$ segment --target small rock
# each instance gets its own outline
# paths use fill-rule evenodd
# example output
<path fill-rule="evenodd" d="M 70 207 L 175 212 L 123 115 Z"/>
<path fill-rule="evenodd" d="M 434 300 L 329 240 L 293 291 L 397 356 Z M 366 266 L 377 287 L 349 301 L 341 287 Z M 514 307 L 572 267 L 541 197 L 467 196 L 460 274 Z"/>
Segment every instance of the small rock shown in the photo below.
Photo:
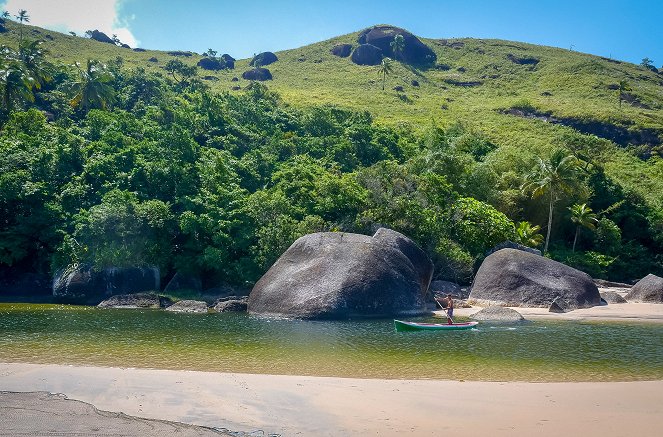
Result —
<path fill-rule="evenodd" d="M 214 307 L 215 311 L 220 312 L 242 312 L 247 311 L 247 307 L 248 297 L 235 297 L 231 298 L 224 298 L 219 300 Z"/>
<path fill-rule="evenodd" d="M 416 80 L 412 80 L 411 83 L 411 85 L 415 87 L 419 87 L 420 85 L 418 81 Z"/>
<path fill-rule="evenodd" d="M 208 313 L 208 307 L 206 303 L 202 301 L 188 300 L 181 300 L 166 308 L 166 311 L 174 312 L 191 313 Z"/>
<path fill-rule="evenodd" d="M 350 44 L 336 44 L 330 51 L 333 55 L 344 58 L 349 57 L 352 51 L 352 45 Z"/>
<path fill-rule="evenodd" d="M 152 57 L 147 60 L 150 62 L 157 63 L 158 61 L 159 60 L 155 57 Z"/>
<path fill-rule="evenodd" d="M 627 300 L 619 294 L 615 292 L 611 291 L 600 292 L 601 299 L 602 298 L 606 303 L 611 304 L 616 304 L 627 303 Z"/>
<path fill-rule="evenodd" d="M 523 316 L 518 312 L 510 308 L 498 306 L 489 306 L 470 316 L 470 319 L 478 321 L 504 322 L 509 323 L 521 322 L 525 320 Z"/>
<path fill-rule="evenodd" d="M 393 90 L 399 92 L 404 92 L 404 90 L 403 86 L 399 86 L 401 85 L 393 87 Z"/>

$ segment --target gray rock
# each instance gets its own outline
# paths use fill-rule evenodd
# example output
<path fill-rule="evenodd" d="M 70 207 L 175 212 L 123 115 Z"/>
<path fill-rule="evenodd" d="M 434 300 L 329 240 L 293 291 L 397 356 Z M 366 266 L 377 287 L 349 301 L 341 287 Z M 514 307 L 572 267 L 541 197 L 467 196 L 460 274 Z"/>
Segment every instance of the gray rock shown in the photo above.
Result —
<path fill-rule="evenodd" d="M 599 279 L 592 279 L 599 288 L 613 288 L 628 289 L 632 288 L 633 284 L 629 284 L 625 283 L 615 282 Z"/>
<path fill-rule="evenodd" d="M 168 306 L 173 303 L 168 298 L 159 296 L 153 293 L 137 293 L 133 294 L 126 294 L 113 296 L 103 301 L 96 306 L 100 308 L 159 308 Z"/>
<path fill-rule="evenodd" d="M 589 275 L 559 262 L 540 256 L 516 249 L 502 249 L 488 256 L 483 262 L 476 275 L 469 297 L 469 303 L 484 305 L 496 305 L 522 307 L 549 307 L 553 301 L 557 301 L 560 306 L 567 310 L 590 307 L 600 304 L 600 297 L 598 289 Z"/>
<path fill-rule="evenodd" d="M 450 294 L 453 296 L 460 297 L 462 294 L 460 285 L 456 283 L 452 282 L 439 280 L 436 280 L 431 282 L 429 289 L 433 294 L 437 294 L 444 295 Z"/>
<path fill-rule="evenodd" d="M 103 300 L 111 296 L 119 294 L 131 294 L 148 291 L 158 291 L 160 287 L 160 276 L 158 267 L 138 267 L 108 268 L 101 270 L 96 270 L 87 265 L 72 265 L 58 272 L 55 276 L 53 282 L 53 296 L 57 299 L 66 302 L 97 305 Z"/>
<path fill-rule="evenodd" d="M 248 297 L 237 297 L 233 298 L 223 298 L 223 300 L 219 300 L 214 306 L 214 310 L 218 312 L 242 312 L 247 311 Z"/>
<path fill-rule="evenodd" d="M 340 319 L 354 317 L 389 317 L 399 315 L 411 315 L 428 314 L 426 296 L 433 269 L 432 263 L 421 249 L 408 238 L 394 231 L 382 228 L 372 237 L 358 234 L 326 232 L 306 235 L 294 242 L 269 270 L 255 285 L 249 296 L 248 311 L 253 314 L 312 319 Z"/>
<path fill-rule="evenodd" d="M 508 323 L 521 322 L 525 320 L 523 316 L 520 313 L 513 309 L 499 306 L 489 306 L 470 316 L 470 319 L 479 321 L 503 322 Z"/>
<path fill-rule="evenodd" d="M 548 309 L 548 312 L 555 313 L 565 313 L 566 309 L 556 300 L 551 303 Z"/>
<path fill-rule="evenodd" d="M 164 289 L 164 293 L 169 293 L 186 290 L 187 291 L 201 292 L 202 288 L 202 284 L 201 280 L 198 276 L 185 273 L 181 272 L 177 272 L 169 282 Z"/>
<path fill-rule="evenodd" d="M 109 37 L 104 33 L 100 31 L 95 29 L 90 35 L 90 38 L 96 41 L 110 44 L 115 45 L 115 41 Z"/>
<path fill-rule="evenodd" d="M 272 80 L 272 74 L 268 69 L 264 68 L 256 68 L 247 71 L 242 74 L 242 78 L 246 80 L 254 80 L 261 81 Z"/>
<path fill-rule="evenodd" d="M 217 71 L 227 69 L 226 61 L 221 58 L 211 58 L 205 57 L 198 61 L 197 66 L 205 70 Z"/>
<path fill-rule="evenodd" d="M 603 300 L 609 304 L 616 304 L 627 303 L 627 300 L 619 294 L 613 291 L 603 291 L 605 292 L 600 292 L 600 295 Z"/>
<path fill-rule="evenodd" d="M 351 59 L 353 63 L 360 65 L 367 65 L 372 66 L 377 65 L 381 63 L 383 57 L 382 50 L 375 46 L 368 44 L 360 44 L 352 53 Z"/>
<path fill-rule="evenodd" d="M 632 302 L 663 303 L 663 278 L 657 276 L 649 273 L 648 275 L 636 283 L 625 297 L 627 301 Z"/>
<path fill-rule="evenodd" d="M 437 58 L 435 52 L 426 45 L 414 35 L 408 31 L 397 27 L 385 25 L 371 27 L 359 33 L 358 40 L 359 44 L 369 44 L 377 47 L 381 49 L 384 55 L 403 62 L 411 64 L 434 64 Z M 402 53 L 394 53 L 391 44 L 394 40 L 395 36 L 399 34 L 403 36 L 404 42 L 404 47 Z"/>
<path fill-rule="evenodd" d="M 174 312 L 189 313 L 208 313 L 208 308 L 207 303 L 201 301 L 189 300 L 181 300 L 166 308 L 166 311 Z"/>
<path fill-rule="evenodd" d="M 278 61 L 278 57 L 274 53 L 270 52 L 263 52 L 253 57 L 249 64 L 251 66 L 257 66 L 255 65 L 265 66 L 273 63 Z"/>
<path fill-rule="evenodd" d="M 336 44 L 330 51 L 333 55 L 344 58 L 349 57 L 352 51 L 352 45 L 350 44 Z"/>

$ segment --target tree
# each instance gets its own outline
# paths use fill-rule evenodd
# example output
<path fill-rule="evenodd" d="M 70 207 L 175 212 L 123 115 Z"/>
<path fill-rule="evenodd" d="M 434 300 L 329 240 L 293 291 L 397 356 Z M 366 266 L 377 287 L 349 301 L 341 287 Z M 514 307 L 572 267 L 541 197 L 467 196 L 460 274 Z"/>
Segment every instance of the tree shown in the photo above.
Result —
<path fill-rule="evenodd" d="M 552 226 L 553 214 L 555 203 L 560 200 L 562 194 L 572 192 L 577 183 L 577 179 L 578 159 L 563 149 L 556 149 L 548 160 L 544 160 L 539 157 L 536 164 L 530 173 L 526 177 L 526 181 L 521 188 L 526 191 L 531 191 L 532 198 L 548 195 L 549 210 L 548 215 L 548 223 L 544 251 L 545 254 L 548 249 Z"/>
<path fill-rule="evenodd" d="M 45 60 L 46 53 L 41 47 L 41 41 L 34 40 L 32 41 L 26 40 L 20 45 L 18 55 L 20 60 L 35 81 L 35 86 L 38 90 L 46 83 L 52 81 L 52 74 L 53 66 Z"/>
<path fill-rule="evenodd" d="M 532 226 L 530 222 L 524 221 L 518 223 L 515 229 L 517 242 L 524 245 L 531 247 L 539 247 L 543 243 L 544 237 L 539 233 L 540 227 L 539 225 Z"/>
<path fill-rule="evenodd" d="M 78 69 L 78 78 L 67 84 L 66 89 L 72 97 L 70 102 L 73 107 L 80 108 L 86 113 L 93 108 L 99 108 L 104 109 L 114 101 L 114 91 L 112 84 L 114 77 L 101 62 L 88 59 L 86 68 L 83 70 L 77 62 L 76 65 Z"/>
<path fill-rule="evenodd" d="M 403 35 L 399 34 L 394 37 L 394 40 L 390 44 L 393 54 L 395 58 L 402 61 L 402 58 L 405 47 L 405 41 Z"/>
<path fill-rule="evenodd" d="M 16 16 L 16 18 L 21 24 L 29 22 L 29 16 L 26 10 L 25 9 L 21 9 Z M 21 44 L 22 40 L 23 26 L 20 26 L 19 31 L 20 31 L 19 36 L 19 45 Z"/>
<path fill-rule="evenodd" d="M 25 101 L 34 102 L 33 88 L 38 87 L 38 83 L 30 74 L 30 73 L 14 51 L 5 47 L 2 50 L 2 59 L 0 62 L 0 85 L 2 88 L 2 104 L 7 113 L 12 112 L 15 101 Z"/>
<path fill-rule="evenodd" d="M 642 59 L 641 66 L 652 71 L 657 72 L 657 70 L 653 64 L 655 62 L 647 57 L 646 57 Z"/>
<path fill-rule="evenodd" d="M 189 66 L 184 63 L 180 60 L 170 60 L 164 67 L 165 70 L 170 73 L 174 80 L 179 84 L 188 79 L 195 76 L 197 70 L 197 66 Z"/>
<path fill-rule="evenodd" d="M 121 42 L 119 38 L 116 34 L 113 34 L 111 38 L 113 42 L 117 45 L 121 45 Z"/>
<path fill-rule="evenodd" d="M 216 56 L 218 52 L 210 48 L 202 55 L 212 58 L 216 57 Z"/>
<path fill-rule="evenodd" d="M 378 65 L 378 75 L 382 76 L 382 88 L 383 92 L 385 90 L 385 86 L 386 76 L 392 73 L 393 71 L 393 67 L 390 58 L 384 58 L 381 63 L 381 64 Z"/>
<path fill-rule="evenodd" d="M 571 213 L 571 221 L 576 224 L 576 230 L 572 248 L 572 252 L 574 253 L 581 226 L 591 230 L 595 229 L 596 223 L 598 222 L 597 215 L 593 213 L 591 208 L 585 203 L 582 204 L 575 204 L 568 208 Z"/>
<path fill-rule="evenodd" d="M 7 11 L 3 11 L 1 15 L 2 18 L 5 19 L 9 18 L 12 15 Z"/>
<path fill-rule="evenodd" d="M 69 33 L 70 35 L 75 37 L 77 36 L 76 32 L 72 31 L 69 31 Z"/>

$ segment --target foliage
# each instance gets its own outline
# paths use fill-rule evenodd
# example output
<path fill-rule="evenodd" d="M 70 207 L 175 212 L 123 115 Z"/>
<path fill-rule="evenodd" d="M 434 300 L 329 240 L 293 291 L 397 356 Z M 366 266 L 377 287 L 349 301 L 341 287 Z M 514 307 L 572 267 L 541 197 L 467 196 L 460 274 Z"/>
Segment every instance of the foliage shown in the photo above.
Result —
<path fill-rule="evenodd" d="M 543 235 L 539 234 L 540 226 L 538 225 L 531 226 L 533 225 L 527 221 L 523 221 L 518 223 L 515 229 L 516 242 L 534 248 L 539 247 L 543 243 L 544 239 Z"/>

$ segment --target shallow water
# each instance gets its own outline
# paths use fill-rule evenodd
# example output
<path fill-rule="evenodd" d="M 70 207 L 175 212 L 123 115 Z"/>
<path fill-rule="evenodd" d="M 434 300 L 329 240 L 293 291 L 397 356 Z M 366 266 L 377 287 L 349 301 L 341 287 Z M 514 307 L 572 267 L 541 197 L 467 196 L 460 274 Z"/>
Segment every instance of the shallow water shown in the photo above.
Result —
<path fill-rule="evenodd" d="M 56 305 L 0 304 L 0 362 L 21 362 L 199 370 L 206 371 L 374 378 L 548 381 L 618 381 L 663 379 L 663 325 L 647 324 L 556 322 L 533 322 L 515 326 L 481 323 L 476 330 L 462 331 L 394 332 L 393 320 L 343 321 L 300 321 L 265 319 L 237 313 L 211 314 L 175 314 L 158 310 L 126 310 Z"/>

